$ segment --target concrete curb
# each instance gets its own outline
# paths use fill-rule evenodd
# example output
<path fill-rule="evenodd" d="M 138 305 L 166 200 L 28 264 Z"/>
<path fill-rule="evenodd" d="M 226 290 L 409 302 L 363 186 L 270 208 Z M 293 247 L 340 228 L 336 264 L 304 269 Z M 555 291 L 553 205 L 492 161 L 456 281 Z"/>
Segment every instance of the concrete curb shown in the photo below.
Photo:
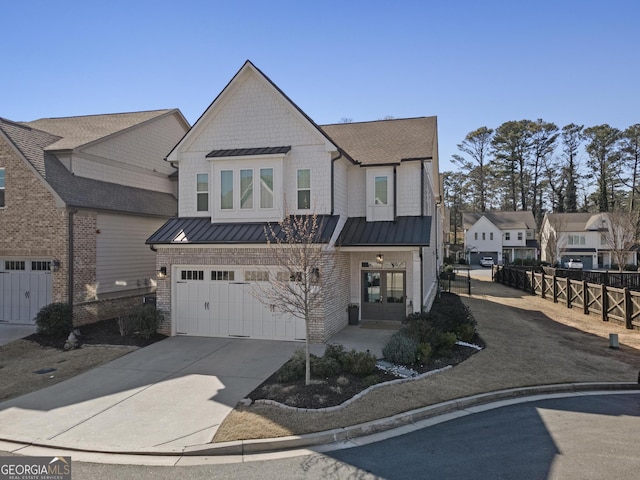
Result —
<path fill-rule="evenodd" d="M 194 445 L 183 449 L 145 448 L 133 451 L 129 448 L 117 449 L 83 449 L 56 444 L 52 442 L 24 442 L 17 439 L 2 437 L 0 441 L 23 446 L 31 446 L 82 452 L 106 454 L 179 457 L 212 456 L 237 456 L 302 449 L 347 442 L 356 438 L 383 432 L 409 425 L 435 417 L 457 411 L 461 411 L 495 402 L 556 394 L 575 394 L 589 392 L 636 391 L 640 392 L 640 384 L 631 382 L 596 382 L 592 383 L 574 383 L 546 385 L 508 389 L 474 395 L 419 408 L 392 416 L 356 425 L 303 435 L 251 440 L 243 440 L 213 444 Z"/>

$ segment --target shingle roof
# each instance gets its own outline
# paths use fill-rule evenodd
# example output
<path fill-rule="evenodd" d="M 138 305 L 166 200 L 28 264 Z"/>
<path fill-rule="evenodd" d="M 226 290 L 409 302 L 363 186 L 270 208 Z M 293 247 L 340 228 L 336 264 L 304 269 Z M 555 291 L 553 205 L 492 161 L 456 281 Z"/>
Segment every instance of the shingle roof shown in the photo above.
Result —
<path fill-rule="evenodd" d="M 364 164 L 380 164 L 397 163 L 403 160 L 416 159 L 427 159 L 434 158 L 437 154 L 437 118 L 434 116 L 414 118 L 386 120 L 356 123 L 345 123 L 319 126 L 323 131 L 355 160 Z"/>
<path fill-rule="evenodd" d="M 173 110 L 170 109 L 149 111 L 68 117 L 54 118 L 45 118 L 22 123 L 27 126 L 41 130 L 60 137 L 58 141 L 46 147 L 48 151 L 74 149 L 157 117 Z"/>
<path fill-rule="evenodd" d="M 170 219 L 145 242 L 149 244 L 266 244 L 265 228 L 268 228 L 269 222 L 233 223 L 211 223 L 211 217 L 185 217 Z M 316 243 L 327 243 L 331 237 L 339 220 L 339 216 L 318 215 L 319 227 Z M 276 236 L 282 238 L 280 227 L 276 222 L 271 225 Z"/>
<path fill-rule="evenodd" d="M 177 202 L 174 196 L 170 194 L 137 188 L 75 176 L 53 155 L 44 151 L 47 147 L 59 141 L 60 137 L 30 127 L 26 124 L 13 122 L 0 118 L 0 129 L 29 162 L 47 182 L 68 207 L 87 208 L 166 217 L 176 215 L 177 207 Z"/>
<path fill-rule="evenodd" d="M 536 225 L 535 220 L 531 211 L 504 211 L 502 212 L 472 212 L 463 214 L 463 227 L 466 231 L 470 228 L 483 216 L 501 230 L 510 229 L 535 229 Z"/>
<path fill-rule="evenodd" d="M 553 213 L 547 214 L 547 219 L 553 225 L 556 230 L 567 232 L 574 232 L 590 230 L 597 230 L 602 228 L 602 214 L 598 213 L 597 214 L 591 213 L 578 212 L 576 213 Z"/>
<path fill-rule="evenodd" d="M 353 217 L 348 219 L 339 236 L 337 244 L 341 246 L 429 246 L 431 230 L 431 217 L 406 216 L 408 217 L 397 217 L 397 221 L 381 221 L 367 222 L 365 217 Z"/>

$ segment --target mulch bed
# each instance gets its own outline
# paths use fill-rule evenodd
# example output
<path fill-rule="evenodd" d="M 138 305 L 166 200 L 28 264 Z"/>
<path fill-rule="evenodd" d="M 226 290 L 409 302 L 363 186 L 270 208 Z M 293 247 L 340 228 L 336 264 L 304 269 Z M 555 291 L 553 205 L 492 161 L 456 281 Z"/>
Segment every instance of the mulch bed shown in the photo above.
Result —
<path fill-rule="evenodd" d="M 282 383 L 278 382 L 276 372 L 248 395 L 246 396 L 253 401 L 261 399 L 266 400 L 273 400 L 283 404 L 299 408 L 319 409 L 339 405 L 348 400 L 372 385 L 402 378 L 386 371 L 376 369 L 375 373 L 366 378 L 344 373 L 338 377 L 324 378 L 315 378 L 312 374 L 311 385 L 305 385 L 304 379 L 294 382 Z M 442 368 L 448 365 L 457 365 L 479 351 L 470 347 L 455 345 L 449 355 L 430 359 L 428 363 L 411 365 L 407 366 L 421 374 Z M 476 335 L 471 343 L 485 347 L 484 341 Z"/>
<path fill-rule="evenodd" d="M 80 340 L 80 344 L 103 345 L 120 345 L 144 347 L 151 344 L 166 338 L 167 336 L 157 333 L 146 339 L 138 335 L 121 336 L 116 319 L 110 319 L 79 327 L 77 327 L 81 333 Z M 60 338 L 53 338 L 37 333 L 24 338 L 44 346 L 62 349 L 66 341 L 66 337 Z"/>

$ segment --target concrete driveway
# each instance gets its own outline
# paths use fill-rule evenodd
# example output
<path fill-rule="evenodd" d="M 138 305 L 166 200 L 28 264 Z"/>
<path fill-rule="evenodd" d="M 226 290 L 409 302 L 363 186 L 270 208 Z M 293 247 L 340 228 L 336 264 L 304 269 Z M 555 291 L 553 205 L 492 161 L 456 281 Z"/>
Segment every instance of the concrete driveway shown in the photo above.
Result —
<path fill-rule="evenodd" d="M 241 399 L 279 368 L 298 348 L 305 348 L 303 343 L 241 339 L 187 337 L 172 337 L 126 355 L 102 366 L 55 385 L 0 404 L 0 439 L 75 449 L 128 452 L 161 451 L 183 451 L 186 447 L 210 442 L 221 422 Z"/>
<path fill-rule="evenodd" d="M 1 323 L 0 321 L 0 345 L 2 345 L 10 342 L 30 335 L 36 332 L 37 327 L 34 325 L 19 324 Z"/>

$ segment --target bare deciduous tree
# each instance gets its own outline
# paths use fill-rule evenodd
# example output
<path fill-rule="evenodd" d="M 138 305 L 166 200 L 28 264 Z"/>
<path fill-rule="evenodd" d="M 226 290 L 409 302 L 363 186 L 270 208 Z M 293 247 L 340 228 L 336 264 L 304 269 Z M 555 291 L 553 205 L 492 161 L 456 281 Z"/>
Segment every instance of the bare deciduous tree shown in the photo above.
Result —
<path fill-rule="evenodd" d="M 562 214 L 552 214 L 546 216 L 547 224 L 543 226 L 540 233 L 541 241 L 541 246 L 544 245 L 545 260 L 553 265 L 560 261 L 560 253 L 565 247 L 567 242 L 566 233 L 566 228 L 567 224 L 565 216 Z"/>
<path fill-rule="evenodd" d="M 305 215 L 293 215 L 285 214 L 284 218 L 276 225 L 269 224 L 265 229 L 270 263 L 276 266 L 276 272 L 268 272 L 268 285 L 255 284 L 254 295 L 262 304 L 282 313 L 304 320 L 306 332 L 305 351 L 306 359 L 305 384 L 310 385 L 310 360 L 309 343 L 311 318 L 321 310 L 325 301 L 323 283 L 332 278 L 337 252 L 336 247 L 322 241 L 323 224 L 316 213 Z"/>
<path fill-rule="evenodd" d="M 606 243 L 611 252 L 614 261 L 618 266 L 619 271 L 622 271 L 626 263 L 627 258 L 631 249 L 636 243 L 638 224 L 638 212 L 619 209 L 617 209 L 603 215 L 603 221 L 605 230 L 604 234 L 606 239 Z"/>

